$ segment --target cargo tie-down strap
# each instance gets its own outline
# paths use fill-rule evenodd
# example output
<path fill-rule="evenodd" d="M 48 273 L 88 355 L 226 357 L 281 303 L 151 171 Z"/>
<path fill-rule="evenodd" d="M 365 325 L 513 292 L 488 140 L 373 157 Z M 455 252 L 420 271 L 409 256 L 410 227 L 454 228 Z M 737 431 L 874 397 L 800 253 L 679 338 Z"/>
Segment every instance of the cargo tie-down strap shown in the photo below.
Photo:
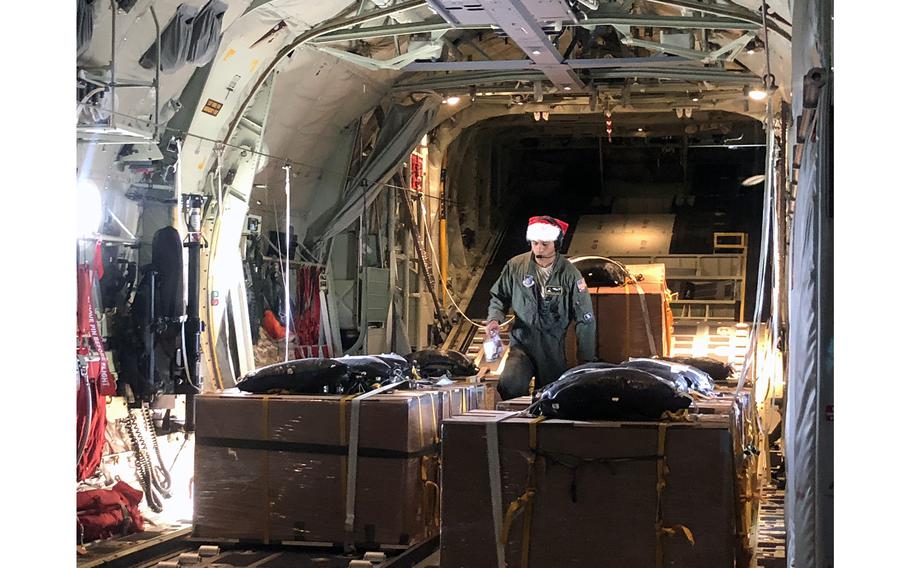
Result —
<path fill-rule="evenodd" d="M 679 524 L 668 527 L 664 525 L 662 505 L 663 492 L 666 485 L 666 477 L 669 473 L 666 457 L 666 435 L 669 424 L 661 422 L 658 427 L 658 439 L 657 480 L 657 495 L 656 518 L 655 524 L 657 545 L 656 550 L 656 568 L 664 568 L 664 558 L 663 541 L 664 537 L 677 535 L 682 533 L 692 546 L 696 545 L 692 531 L 684 525 Z"/>
<path fill-rule="evenodd" d="M 420 486 L 419 493 L 422 497 L 422 507 L 427 523 L 435 530 L 440 526 L 440 510 L 437 504 L 441 496 L 439 485 L 430 479 L 429 472 L 431 468 L 438 468 L 438 454 L 426 455 L 420 457 Z M 440 393 L 429 391 L 431 403 L 430 417 L 432 428 L 432 435 L 431 446 L 438 447 L 439 440 L 439 430 L 436 415 L 436 394 L 440 394 L 440 409 L 442 397 Z M 423 411 L 421 402 L 418 397 L 417 403 L 419 444 L 421 448 L 425 447 L 425 440 L 423 436 Z"/>
<path fill-rule="evenodd" d="M 345 502 L 345 529 L 346 537 L 345 548 L 349 550 L 354 548 L 354 520 L 358 453 L 360 408 L 362 401 L 393 389 L 406 383 L 408 381 L 399 381 L 359 395 L 350 400 L 351 407 L 350 428 L 350 438 L 348 442 L 347 475 Z M 345 406 L 343 402 L 342 409 Z"/>
<path fill-rule="evenodd" d="M 537 488 L 536 465 L 538 454 L 538 436 L 537 425 L 547 418 L 542 416 L 535 418 L 528 423 L 529 431 L 529 442 L 530 454 L 528 458 L 528 470 L 526 490 L 521 496 L 510 504 L 506 514 L 505 522 L 498 532 L 499 549 L 503 549 L 508 540 L 508 534 L 515 514 L 521 513 L 524 515 L 522 538 L 522 548 L 521 567 L 525 568 L 529 566 L 531 527 L 533 515 L 533 506 Z"/>
<path fill-rule="evenodd" d="M 501 415 L 494 420 L 486 424 L 486 439 L 491 502 L 494 527 L 494 534 L 499 535 L 503 527 L 502 512 L 502 493 L 500 469 L 500 458 L 498 428 L 498 423 L 520 413 L 519 411 Z M 498 568 L 506 568 L 504 545 L 497 537 L 496 544 L 497 564 Z"/>
<path fill-rule="evenodd" d="M 649 343 L 650 353 L 651 356 L 661 355 L 663 353 L 657 353 L 656 344 L 651 326 L 649 311 L 647 306 L 645 293 L 637 280 L 633 279 L 633 283 L 637 291 L 640 302 L 647 335 Z"/>
<path fill-rule="evenodd" d="M 270 530 L 272 499 L 270 498 L 269 451 L 261 451 L 262 458 L 261 465 L 262 468 L 261 475 L 265 487 L 266 505 L 264 509 L 265 513 L 265 521 L 263 524 L 263 544 L 270 544 Z M 271 398 L 265 394 L 262 398 L 263 409 L 262 410 L 261 439 L 266 440 L 270 439 L 269 427 L 270 421 L 269 411 L 270 407 L 269 403 Z"/>
<path fill-rule="evenodd" d="M 504 547 L 507 543 L 512 523 L 516 515 L 520 514 L 524 516 L 521 550 L 522 549 L 521 568 L 528 568 L 530 555 L 531 533 L 531 526 L 533 515 L 533 505 L 537 490 L 537 456 L 544 458 L 546 463 L 560 465 L 573 471 L 573 479 L 570 491 L 571 500 L 576 501 L 577 491 L 575 474 L 578 468 L 584 465 L 600 464 L 605 465 L 612 470 L 613 464 L 644 461 L 655 461 L 657 465 L 657 484 L 656 529 L 657 533 L 656 564 L 657 568 L 664 568 L 663 537 L 681 534 L 694 546 L 695 542 L 693 532 L 683 524 L 664 526 L 662 511 L 662 497 L 669 469 L 666 463 L 666 430 L 673 423 L 661 423 L 658 427 L 657 455 L 602 458 L 583 458 L 569 454 L 544 451 L 539 448 L 537 427 L 546 417 L 539 417 L 529 423 L 529 446 L 531 453 L 528 459 L 529 468 L 525 493 L 510 504 L 500 528 L 497 552 L 501 568 L 504 564 Z M 494 423 L 487 424 L 488 456 L 490 456 L 491 430 L 495 432 L 498 424 Z M 501 501 L 494 500 L 494 521 L 498 510 L 501 511 Z M 492 489 L 494 462 L 490 457 L 490 476 Z M 497 445 L 496 456 L 496 474 L 499 474 Z M 496 477 L 497 488 L 500 480 Z M 508 415 L 499 420 L 507 418 L 513 415 Z"/>

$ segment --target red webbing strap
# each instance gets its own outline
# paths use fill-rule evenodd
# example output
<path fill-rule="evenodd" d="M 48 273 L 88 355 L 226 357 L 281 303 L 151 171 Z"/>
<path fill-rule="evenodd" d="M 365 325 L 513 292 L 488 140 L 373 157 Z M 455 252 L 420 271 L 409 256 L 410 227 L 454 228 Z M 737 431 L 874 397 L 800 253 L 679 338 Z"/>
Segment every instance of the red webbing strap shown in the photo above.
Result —
<path fill-rule="evenodd" d="M 95 307 L 92 301 L 92 286 L 95 281 L 88 265 L 79 266 L 77 275 L 78 279 L 77 284 L 79 295 L 78 325 L 83 332 L 82 326 L 86 325 L 93 349 L 99 356 L 98 392 L 103 396 L 116 396 L 116 384 L 109 370 L 102 340 L 101 340 L 99 328 L 95 313 Z"/>

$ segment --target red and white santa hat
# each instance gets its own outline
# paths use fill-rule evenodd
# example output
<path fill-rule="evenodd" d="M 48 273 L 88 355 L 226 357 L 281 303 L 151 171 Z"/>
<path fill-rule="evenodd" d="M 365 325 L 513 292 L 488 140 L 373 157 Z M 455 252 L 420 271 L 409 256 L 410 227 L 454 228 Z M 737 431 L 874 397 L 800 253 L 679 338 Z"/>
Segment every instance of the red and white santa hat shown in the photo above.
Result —
<path fill-rule="evenodd" d="M 526 237 L 527 241 L 541 241 L 554 242 L 564 237 L 569 227 L 567 223 L 549 216 L 534 216 L 529 219 Z"/>

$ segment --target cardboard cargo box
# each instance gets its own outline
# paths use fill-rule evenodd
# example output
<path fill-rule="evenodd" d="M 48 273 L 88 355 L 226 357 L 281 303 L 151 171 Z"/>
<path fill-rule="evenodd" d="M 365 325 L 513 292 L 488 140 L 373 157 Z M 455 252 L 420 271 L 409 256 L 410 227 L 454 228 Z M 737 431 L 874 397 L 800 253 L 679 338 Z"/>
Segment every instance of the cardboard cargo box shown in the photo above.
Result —
<path fill-rule="evenodd" d="M 506 412 L 476 411 L 443 422 L 443 479 L 440 568 L 493 568 L 506 565 L 530 567 L 597 566 L 607 568 L 652 568 L 656 566 L 732 568 L 736 554 L 737 512 L 732 432 L 729 414 L 701 415 L 689 422 L 587 422 L 535 419 Z M 506 536 L 503 544 L 498 544 L 497 534 Z"/>
<path fill-rule="evenodd" d="M 351 542 L 361 544 L 410 545 L 431 535 L 438 527 L 438 443 L 441 420 L 477 407 L 483 397 L 483 386 L 462 384 L 436 389 L 385 393 L 360 401 L 355 483 L 352 487 L 354 520 L 351 532 L 345 525 L 348 495 L 349 449 L 353 397 L 292 395 L 255 395 L 239 392 L 200 395 L 196 400 L 197 415 L 193 536 L 215 539 L 234 539 L 267 543 L 290 541 L 339 544 Z"/>
<path fill-rule="evenodd" d="M 736 549 L 737 566 L 748 566 L 750 554 L 750 528 L 757 522 L 758 510 L 758 497 L 760 493 L 759 464 L 758 453 L 754 451 L 758 445 L 758 426 L 749 399 L 749 393 L 734 394 L 735 389 L 726 387 L 717 387 L 717 396 L 713 398 L 695 397 L 689 409 L 690 419 L 694 421 L 707 420 L 716 422 L 719 418 L 715 417 L 706 418 L 701 415 L 717 415 L 726 417 L 733 439 L 734 468 L 736 476 L 736 528 L 739 541 Z M 513 412 L 524 412 L 532 402 L 530 395 L 500 402 L 497 406 L 497 410 Z"/>
<path fill-rule="evenodd" d="M 527 409 L 532 403 L 532 398 L 529 394 L 525 396 L 519 397 L 503 401 L 497 402 L 496 410 L 507 411 L 522 411 Z"/>
<path fill-rule="evenodd" d="M 628 270 L 635 275 L 641 274 L 644 278 L 639 284 L 643 293 L 655 349 L 652 353 L 639 292 L 635 285 L 616 287 L 589 287 L 597 325 L 597 355 L 600 360 L 615 363 L 620 363 L 631 357 L 649 357 L 653 355 L 665 356 L 669 353 L 672 330 L 672 317 L 664 274 L 664 264 L 651 265 L 627 265 Z M 576 338 L 574 326 L 570 326 L 566 344 L 567 360 L 570 368 L 578 364 Z"/>
<path fill-rule="evenodd" d="M 497 389 L 498 385 L 498 378 L 485 378 L 484 381 L 485 389 L 483 405 L 478 408 L 488 410 L 492 410 L 496 408 L 498 404 L 502 402 L 502 399 Z"/>

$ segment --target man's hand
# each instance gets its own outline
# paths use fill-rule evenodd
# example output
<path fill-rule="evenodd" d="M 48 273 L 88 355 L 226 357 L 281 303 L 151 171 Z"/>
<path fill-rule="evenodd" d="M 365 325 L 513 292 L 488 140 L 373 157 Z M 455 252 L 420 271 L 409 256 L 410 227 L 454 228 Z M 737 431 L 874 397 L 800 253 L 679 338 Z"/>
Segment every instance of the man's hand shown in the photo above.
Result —
<path fill-rule="evenodd" d="M 489 321 L 485 326 L 487 338 L 488 337 L 499 334 L 500 330 L 500 325 L 498 321 L 494 319 Z"/>

